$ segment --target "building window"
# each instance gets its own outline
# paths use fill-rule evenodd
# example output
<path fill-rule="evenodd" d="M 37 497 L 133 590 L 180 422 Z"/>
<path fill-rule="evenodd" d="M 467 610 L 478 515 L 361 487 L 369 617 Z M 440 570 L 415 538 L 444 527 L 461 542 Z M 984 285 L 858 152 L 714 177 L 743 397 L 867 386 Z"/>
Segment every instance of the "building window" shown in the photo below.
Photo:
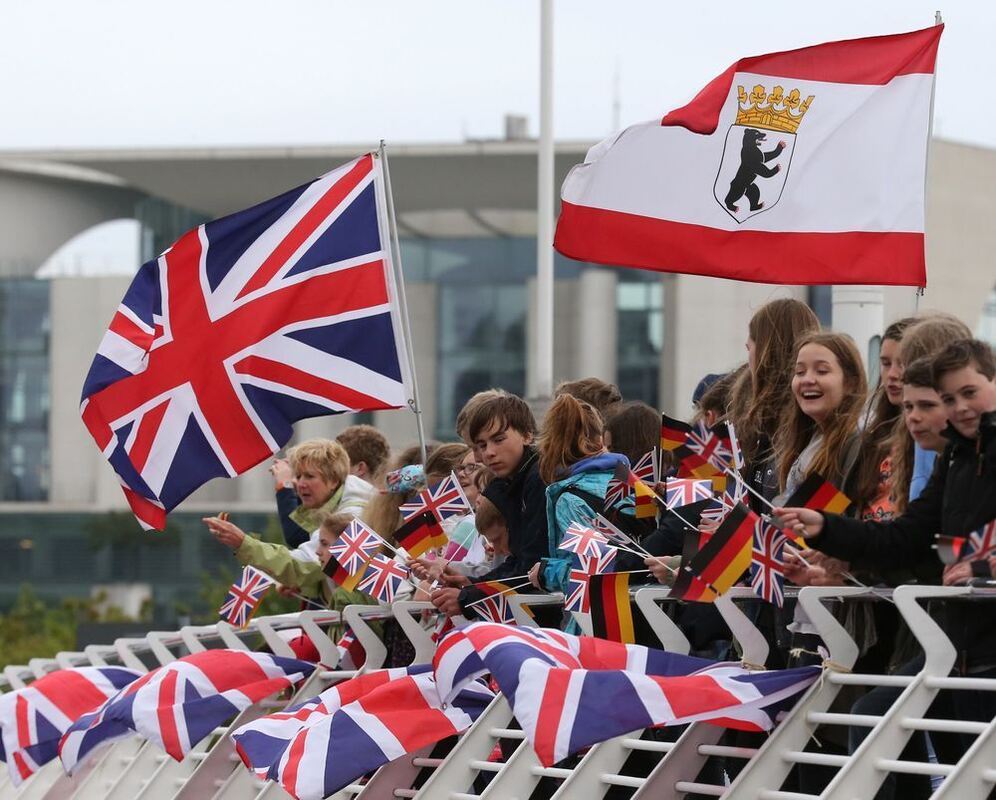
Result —
<path fill-rule="evenodd" d="M 663 314 L 663 297 L 664 287 L 658 276 L 654 275 L 648 280 L 630 280 L 628 275 L 622 275 L 617 285 L 618 338 L 617 343 L 617 384 L 625 400 L 642 400 L 655 408 L 659 407 L 659 377 L 664 325 Z"/>
<path fill-rule="evenodd" d="M 525 334 L 527 301 L 525 285 L 498 285 L 489 286 L 443 285 L 439 291 L 438 414 L 437 434 L 441 439 L 454 437 L 453 423 L 463 404 L 476 392 L 497 386 L 520 396 L 525 392 Z"/>
<path fill-rule="evenodd" d="M 0 449 L 5 455 L 0 467 L 0 501 L 43 501 L 47 499 L 49 486 L 49 452 L 48 429 L 49 405 L 49 282 L 32 278 L 0 280 Z"/>

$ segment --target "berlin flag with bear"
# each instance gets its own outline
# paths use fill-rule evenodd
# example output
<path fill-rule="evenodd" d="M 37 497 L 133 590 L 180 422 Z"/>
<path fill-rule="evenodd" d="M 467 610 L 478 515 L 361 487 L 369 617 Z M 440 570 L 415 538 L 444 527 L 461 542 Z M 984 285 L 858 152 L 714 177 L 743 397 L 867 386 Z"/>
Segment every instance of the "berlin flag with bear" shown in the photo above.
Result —
<path fill-rule="evenodd" d="M 565 181 L 554 246 L 564 255 L 583 261 L 779 284 L 878 284 L 925 286 L 924 228 L 926 167 L 936 56 L 943 25 L 914 32 L 837 42 L 741 59 L 701 90 L 691 102 L 659 119 L 629 127 L 590 149 L 584 163 L 574 167 Z"/>

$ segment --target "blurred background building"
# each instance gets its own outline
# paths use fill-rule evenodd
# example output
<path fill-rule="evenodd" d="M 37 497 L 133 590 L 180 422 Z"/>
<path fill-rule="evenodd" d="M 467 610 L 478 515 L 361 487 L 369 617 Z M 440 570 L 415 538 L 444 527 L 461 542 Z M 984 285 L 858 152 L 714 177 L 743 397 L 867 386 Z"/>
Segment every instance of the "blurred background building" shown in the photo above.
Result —
<path fill-rule="evenodd" d="M 235 480 L 217 480 L 199 490 L 170 518 L 178 534 L 172 546 L 134 547 L 137 525 L 120 534 L 126 507 L 117 481 L 78 418 L 81 383 L 101 337 L 136 268 L 194 225 L 260 201 L 321 174 L 364 151 L 364 146 L 313 148 L 59 151 L 0 153 L 0 497 L 0 609 L 11 603 L 20 582 L 31 582 L 43 598 L 89 593 L 93 584 L 151 586 L 157 619 L 170 621 L 188 602 L 202 575 L 232 558 L 206 534 L 199 520 L 204 512 L 231 511 L 245 528 L 257 530 L 273 524 L 272 485 L 264 465 Z M 528 384 L 534 321 L 536 146 L 510 118 L 504 140 L 391 146 L 390 157 L 418 375 L 427 432 L 435 438 L 453 438 L 453 417 L 470 394 L 495 385 L 522 394 Z M 680 417 L 690 413 L 692 389 L 702 374 L 732 369 L 745 359 L 746 323 L 757 307 L 776 296 L 794 296 L 810 303 L 827 325 L 831 320 L 831 287 L 780 287 L 581 264 L 556 256 L 555 359 L 557 380 L 593 375 L 617 383 L 626 399 L 640 399 Z M 918 306 L 955 313 L 982 337 L 996 343 L 996 195 L 996 151 L 935 139 L 931 153 L 928 189 L 928 287 Z M 356 421 L 373 422 L 399 447 L 415 441 L 415 424 L 408 411 L 309 419 L 298 425 L 298 438 L 331 434 Z M 885 322 L 914 311 L 914 290 L 903 287 L 870 292 L 870 302 L 883 302 Z M 556 147 L 557 186 L 592 142 L 561 142 Z M 876 355 L 872 341 L 868 354 L 873 380 Z"/>

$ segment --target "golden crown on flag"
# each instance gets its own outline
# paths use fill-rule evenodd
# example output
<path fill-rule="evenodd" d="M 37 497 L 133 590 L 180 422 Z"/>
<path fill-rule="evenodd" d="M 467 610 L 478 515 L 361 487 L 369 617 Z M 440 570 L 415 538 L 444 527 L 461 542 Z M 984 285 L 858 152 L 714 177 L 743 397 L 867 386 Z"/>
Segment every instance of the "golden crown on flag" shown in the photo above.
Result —
<path fill-rule="evenodd" d="M 785 97 L 783 87 L 775 86 L 769 95 L 764 87 L 758 83 L 748 95 L 743 86 L 738 86 L 738 95 L 739 105 L 735 124 L 745 126 L 795 134 L 802 120 L 814 99 L 813 95 L 808 96 L 803 102 L 799 90 L 794 88 Z"/>

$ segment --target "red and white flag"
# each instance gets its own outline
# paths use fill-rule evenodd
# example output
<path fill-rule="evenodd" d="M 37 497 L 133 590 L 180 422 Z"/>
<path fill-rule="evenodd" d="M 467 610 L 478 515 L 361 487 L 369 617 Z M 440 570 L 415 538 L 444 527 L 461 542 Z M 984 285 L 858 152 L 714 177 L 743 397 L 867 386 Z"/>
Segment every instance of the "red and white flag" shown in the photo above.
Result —
<path fill-rule="evenodd" d="M 651 122 L 632 126 L 593 147 L 565 181 L 554 247 L 568 257 L 585 261 L 779 284 L 856 284 L 925 285 L 924 206 L 927 149 L 936 54 L 943 25 L 921 31 L 822 44 L 796 50 L 741 59 L 705 87 L 689 104 Z"/>

